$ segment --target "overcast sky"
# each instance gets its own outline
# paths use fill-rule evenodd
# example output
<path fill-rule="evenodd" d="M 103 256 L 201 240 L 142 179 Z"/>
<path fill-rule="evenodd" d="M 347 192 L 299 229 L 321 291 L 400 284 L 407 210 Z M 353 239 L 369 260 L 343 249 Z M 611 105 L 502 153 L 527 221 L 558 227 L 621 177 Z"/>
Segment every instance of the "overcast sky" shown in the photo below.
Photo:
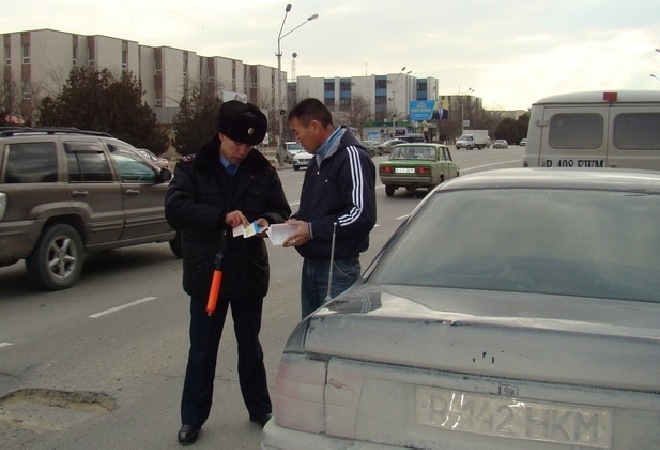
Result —
<path fill-rule="evenodd" d="M 396 73 L 403 67 L 419 78 L 430 76 L 439 79 L 441 95 L 461 95 L 471 87 L 488 109 L 526 109 L 540 97 L 577 90 L 660 89 L 660 81 L 648 75 L 660 72 L 660 6 L 659 0 L 556 0 L 548 1 L 514 0 L 298 0 L 293 2 L 282 35 L 301 23 L 306 24 L 281 40 L 282 70 L 291 73 L 292 52 L 296 52 L 296 75 L 349 76 Z M 277 67 L 277 39 L 287 3 L 279 0 L 34 0 L 19 0 L 0 21 L 0 33 L 46 28 L 85 35 L 106 35 L 154 46 L 165 45 L 207 56 L 220 56 L 239 59 L 245 63 Z M 314 13 L 320 14 L 318 20 L 305 22 Z"/>

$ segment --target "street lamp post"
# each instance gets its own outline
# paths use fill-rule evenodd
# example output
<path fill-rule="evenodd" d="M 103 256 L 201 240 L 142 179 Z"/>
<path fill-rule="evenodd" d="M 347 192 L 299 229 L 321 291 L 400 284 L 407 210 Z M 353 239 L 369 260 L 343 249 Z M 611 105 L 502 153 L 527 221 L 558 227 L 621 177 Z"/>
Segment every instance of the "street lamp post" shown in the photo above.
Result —
<path fill-rule="evenodd" d="M 470 93 L 475 91 L 474 90 L 471 86 L 464 94 L 461 95 L 460 90 L 460 85 L 459 87 L 459 94 L 461 110 L 461 135 L 464 134 L 464 108 L 463 106 L 465 94 L 466 95 Z"/>
<path fill-rule="evenodd" d="M 290 3 L 286 7 L 285 14 L 278 34 L 277 43 L 277 85 L 276 93 L 277 97 L 276 103 L 277 103 L 278 124 L 279 128 L 278 147 L 277 157 L 279 166 L 283 166 L 282 154 L 283 124 L 283 115 L 286 114 L 286 110 L 282 108 L 281 79 L 281 56 L 282 56 L 280 44 L 281 39 L 289 35 L 298 28 L 313 20 L 318 19 L 319 15 L 315 14 L 311 15 L 306 21 L 293 28 L 282 36 L 282 31 L 286 21 L 288 14 L 292 7 Z"/>
<path fill-rule="evenodd" d="M 393 84 L 393 91 L 392 89 L 393 95 L 392 99 L 393 103 L 393 138 L 396 139 L 396 85 L 399 78 L 403 73 L 405 69 L 405 65 L 398 74 Z M 409 71 L 404 75 L 408 75 L 413 71 Z"/>

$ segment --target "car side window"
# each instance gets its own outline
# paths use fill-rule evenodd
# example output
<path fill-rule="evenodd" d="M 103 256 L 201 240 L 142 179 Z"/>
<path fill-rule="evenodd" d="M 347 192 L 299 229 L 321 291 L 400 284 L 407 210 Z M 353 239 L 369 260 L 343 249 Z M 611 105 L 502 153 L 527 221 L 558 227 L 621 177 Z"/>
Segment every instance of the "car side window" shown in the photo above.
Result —
<path fill-rule="evenodd" d="M 134 151 L 119 145 L 113 144 L 108 145 L 111 152 L 111 157 L 117 166 L 120 176 L 122 182 L 156 183 L 156 171 Z"/>
<path fill-rule="evenodd" d="M 112 176 L 109 164 L 102 147 L 98 144 L 94 143 L 64 143 L 65 147 L 69 182 L 103 182 L 112 181 Z"/>
<path fill-rule="evenodd" d="M 4 183 L 33 183 L 58 182 L 58 161 L 56 144 L 47 142 L 39 143 L 34 143 L 12 144 L 9 146 L 4 179 Z"/>

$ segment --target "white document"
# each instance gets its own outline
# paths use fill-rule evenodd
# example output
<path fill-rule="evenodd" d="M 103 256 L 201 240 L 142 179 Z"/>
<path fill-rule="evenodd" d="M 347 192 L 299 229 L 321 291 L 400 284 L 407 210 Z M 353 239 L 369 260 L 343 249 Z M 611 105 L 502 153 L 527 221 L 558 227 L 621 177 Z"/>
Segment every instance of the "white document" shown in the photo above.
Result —
<path fill-rule="evenodd" d="M 289 224 L 284 223 L 282 224 L 274 224 L 269 227 L 266 231 L 267 235 L 270 239 L 273 245 L 282 245 L 285 240 L 296 230 L 296 226 Z"/>

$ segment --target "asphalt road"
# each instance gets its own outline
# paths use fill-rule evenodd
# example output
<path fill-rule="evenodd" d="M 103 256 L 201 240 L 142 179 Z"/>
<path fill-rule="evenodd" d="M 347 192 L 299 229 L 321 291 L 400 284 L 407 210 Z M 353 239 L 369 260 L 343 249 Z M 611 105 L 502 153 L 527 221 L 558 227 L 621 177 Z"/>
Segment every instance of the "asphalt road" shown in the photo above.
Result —
<path fill-rule="evenodd" d="M 167 244 L 147 244 L 88 256 L 79 284 L 70 289 L 53 292 L 38 291 L 28 282 L 23 263 L 0 269 L 0 446 L 4 449 L 180 449 L 175 436 L 180 426 L 179 405 L 187 352 L 188 300 L 181 288 L 181 261 L 173 257 Z M 236 370 L 236 349 L 232 320 L 228 317 L 220 348 L 212 413 L 195 448 L 258 449 L 261 437 L 261 427 L 249 422 L 240 394 Z M 264 348 L 269 384 L 273 385 L 281 351 L 290 332 L 300 318 L 299 289 L 301 259 L 291 247 L 286 249 L 268 244 L 271 263 L 271 286 L 264 305 L 261 339 Z M 407 214 L 423 199 L 425 192 L 409 193 L 398 189 L 394 197 L 386 197 L 382 186 L 377 180 L 378 222 L 371 235 L 371 247 L 361 258 L 364 269 Z M 522 148 L 513 146 L 506 150 L 454 150 L 452 156 L 461 168 L 461 175 L 501 167 L 521 166 Z M 297 209 L 304 172 L 283 168 L 279 173 L 293 210 Z M 375 165 L 384 160 L 384 156 L 374 158 Z"/>

